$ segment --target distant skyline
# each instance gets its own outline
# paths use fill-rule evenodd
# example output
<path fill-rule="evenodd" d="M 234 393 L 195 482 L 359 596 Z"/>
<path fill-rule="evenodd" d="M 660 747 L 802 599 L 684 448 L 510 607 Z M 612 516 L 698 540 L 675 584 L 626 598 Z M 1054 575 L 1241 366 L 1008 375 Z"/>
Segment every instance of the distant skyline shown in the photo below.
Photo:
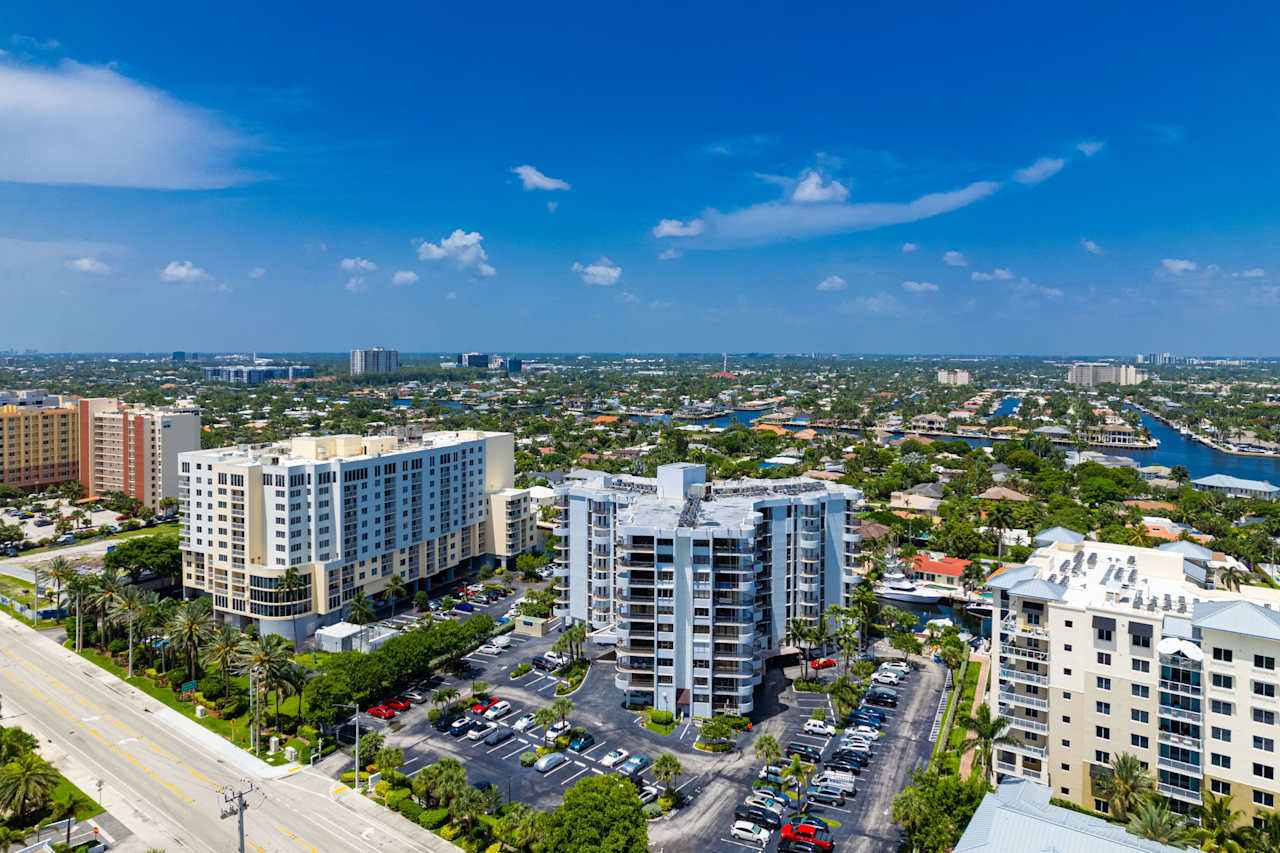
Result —
<path fill-rule="evenodd" d="M 1249 2 L 1222 16 L 1182 2 L 1149 9 L 1087 3 L 1065 8 L 923 5 L 909 10 L 821 4 L 786 10 L 737 4 L 647 5 L 638 11 L 594 5 L 458 7 L 222 4 L 214 11 L 88 1 L 63 8 L 17 0 L 0 30 L 0 311 L 0 349 L 91 352 L 210 351 L 338 352 L 375 343 L 404 351 L 910 353 L 1067 355 L 1158 351 L 1280 356 L 1280 193 L 1273 45 L 1280 8 Z"/>

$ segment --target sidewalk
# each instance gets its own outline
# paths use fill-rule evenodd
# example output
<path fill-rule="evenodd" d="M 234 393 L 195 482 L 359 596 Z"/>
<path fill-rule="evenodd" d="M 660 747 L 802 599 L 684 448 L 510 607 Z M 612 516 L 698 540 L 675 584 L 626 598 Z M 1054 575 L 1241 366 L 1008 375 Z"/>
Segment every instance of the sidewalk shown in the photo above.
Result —
<path fill-rule="evenodd" d="M 337 803 L 360 817 L 386 825 L 389 820 L 393 822 L 388 828 L 412 841 L 431 853 L 462 853 L 462 849 L 428 830 L 357 793 L 348 787 L 344 786 L 333 795 Z"/>
<path fill-rule="evenodd" d="M 975 653 L 970 656 L 970 667 L 976 662 L 980 666 L 977 687 L 971 707 L 967 709 L 957 709 L 956 718 L 963 714 L 973 715 L 979 705 L 983 703 L 988 682 L 990 663 L 990 656 Z M 975 752 L 971 749 L 962 756 L 959 769 L 960 775 L 968 777 L 974 758 Z M 956 685 L 957 690 L 963 689 L 961 685 Z"/>

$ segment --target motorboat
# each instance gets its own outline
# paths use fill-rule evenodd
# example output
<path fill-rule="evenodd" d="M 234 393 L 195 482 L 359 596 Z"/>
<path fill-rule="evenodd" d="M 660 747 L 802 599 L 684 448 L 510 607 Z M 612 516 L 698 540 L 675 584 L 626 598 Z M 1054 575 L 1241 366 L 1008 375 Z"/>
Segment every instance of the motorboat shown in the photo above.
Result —
<path fill-rule="evenodd" d="M 889 572 L 884 575 L 881 581 L 876 587 L 876 596 L 885 600 L 919 604 L 931 604 L 938 603 L 944 597 L 942 593 L 926 591 L 919 587 L 902 572 Z"/>

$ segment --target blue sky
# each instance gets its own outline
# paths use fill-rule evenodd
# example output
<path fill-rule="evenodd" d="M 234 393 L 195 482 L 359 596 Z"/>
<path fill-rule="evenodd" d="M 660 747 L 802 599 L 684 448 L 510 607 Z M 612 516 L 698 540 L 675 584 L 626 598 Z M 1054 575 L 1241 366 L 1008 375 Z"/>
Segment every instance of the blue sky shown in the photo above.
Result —
<path fill-rule="evenodd" d="M 215 11 L 162 4 L 9 3 L 0 42 L 0 220 L 0 346 L 52 350 L 338 350 L 375 343 L 404 350 L 583 351 L 792 351 L 1076 354 L 1160 351 L 1279 355 L 1280 270 L 1274 5 L 1241 4 L 1229 15 L 1203 15 L 1199 4 L 1082 4 L 1059 10 L 971 4 L 810 4 L 785 14 L 765 4 L 483 5 L 219 4 Z"/>

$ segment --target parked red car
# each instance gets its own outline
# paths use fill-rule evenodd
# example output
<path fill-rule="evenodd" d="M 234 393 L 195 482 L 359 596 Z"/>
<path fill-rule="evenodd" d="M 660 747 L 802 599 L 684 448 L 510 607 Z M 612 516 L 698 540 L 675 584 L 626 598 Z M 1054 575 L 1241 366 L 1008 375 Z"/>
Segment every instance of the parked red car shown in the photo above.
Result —
<path fill-rule="evenodd" d="M 500 700 L 496 697 L 489 697 L 488 699 L 480 701 L 473 705 L 471 709 L 473 714 L 480 715 L 484 714 L 490 708 L 497 704 Z"/>
<path fill-rule="evenodd" d="M 409 709 L 411 704 L 407 699 L 400 697 L 396 697 L 396 698 L 389 700 L 385 703 L 386 706 L 396 711 L 404 711 Z"/>
<path fill-rule="evenodd" d="M 385 705 L 377 705 L 369 708 L 367 712 L 374 717 L 386 720 L 394 718 L 396 714 L 395 710 L 390 708 Z"/>
<path fill-rule="evenodd" d="M 782 827 L 781 833 L 784 840 L 802 840 L 807 841 L 824 850 L 829 851 L 833 848 L 833 839 L 829 830 L 808 824 L 789 824 Z"/>
<path fill-rule="evenodd" d="M 815 670 L 830 668 L 836 666 L 836 663 L 832 658 L 816 658 L 810 662 L 810 666 Z"/>

